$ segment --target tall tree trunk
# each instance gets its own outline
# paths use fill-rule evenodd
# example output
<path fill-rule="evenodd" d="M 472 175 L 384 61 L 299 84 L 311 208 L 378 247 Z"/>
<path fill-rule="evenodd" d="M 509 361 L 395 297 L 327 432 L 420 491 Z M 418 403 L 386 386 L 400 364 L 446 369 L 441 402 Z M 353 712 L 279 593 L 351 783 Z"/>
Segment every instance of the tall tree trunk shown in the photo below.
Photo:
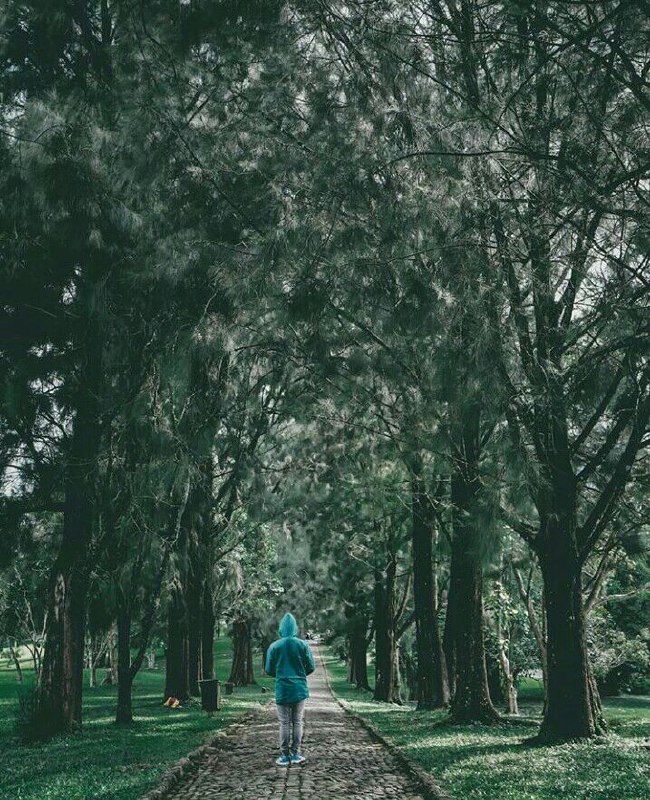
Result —
<path fill-rule="evenodd" d="M 460 442 L 461 455 L 456 462 L 451 485 L 453 525 L 450 591 L 453 596 L 453 642 L 455 677 L 455 691 L 451 705 L 452 718 L 458 722 L 493 722 L 499 717 L 491 702 L 487 676 L 483 628 L 483 577 L 480 534 L 477 519 L 477 505 L 479 489 L 480 413 L 478 407 L 474 406 L 463 412 Z"/>
<path fill-rule="evenodd" d="M 192 696 L 199 696 L 199 681 L 203 676 L 203 642 L 206 637 L 206 658 L 209 675 L 213 673 L 212 654 L 212 644 L 209 627 L 203 627 L 203 616 L 205 604 L 204 585 L 211 571 L 210 557 L 213 535 L 212 511 L 214 506 L 213 489 L 212 443 L 217 424 L 222 385 L 227 369 L 227 358 L 222 359 L 217 387 L 213 385 L 210 378 L 211 358 L 203 351 L 194 349 L 190 363 L 190 384 L 192 401 L 189 405 L 183 426 L 195 466 L 192 475 L 192 485 L 183 522 L 184 533 L 183 538 L 187 554 L 187 568 L 183 580 L 187 610 L 189 691 Z M 210 609 L 207 622 L 209 626 L 212 613 Z"/>
<path fill-rule="evenodd" d="M 186 611 L 181 588 L 177 584 L 172 590 L 168 610 L 168 621 L 167 642 L 165 698 L 173 697 L 185 702 L 189 697 L 189 681 L 187 627 Z"/>
<path fill-rule="evenodd" d="M 253 670 L 251 624 L 249 620 L 237 620 L 232 624 L 233 657 L 229 681 L 237 686 L 250 685 L 256 683 Z"/>
<path fill-rule="evenodd" d="M 211 579 L 211 574 L 207 573 L 203 589 L 203 603 L 201 625 L 202 623 L 202 642 L 201 646 L 202 674 L 204 679 L 210 679 L 215 677 L 214 672 L 214 649 L 215 627 L 215 617 L 213 603 Z"/>
<path fill-rule="evenodd" d="M 393 702 L 395 698 L 395 673 L 396 653 L 395 630 L 395 590 L 396 560 L 393 553 L 389 553 L 389 563 L 383 575 L 379 569 L 375 570 L 375 587 L 374 591 L 375 613 L 376 664 L 374 699 L 385 702 Z"/>
<path fill-rule="evenodd" d="M 132 723 L 132 685 L 137 674 L 144 663 L 152 632 L 156 619 L 162 585 L 170 558 L 171 546 L 168 542 L 163 552 L 157 576 L 154 583 L 145 599 L 138 636 L 138 648 L 133 659 L 131 657 L 131 618 L 134 601 L 133 593 L 127 598 L 118 586 L 118 615 L 117 619 L 118 637 L 118 701 L 116 717 L 116 723 L 127 724 Z M 136 575 L 132 575 L 131 586 L 137 586 Z M 182 504 L 179 517 L 184 507 Z"/>
<path fill-rule="evenodd" d="M 393 660 L 394 658 L 393 669 L 393 681 L 392 702 L 396 703 L 401 705 L 403 701 L 401 689 L 402 685 L 402 663 L 401 646 L 396 636 L 395 641 Z"/>
<path fill-rule="evenodd" d="M 431 511 L 423 482 L 418 476 L 412 479 L 412 511 L 413 515 L 412 532 L 413 591 L 415 615 L 417 663 L 416 696 L 418 709 L 429 709 L 441 707 L 448 703 L 448 694 L 445 698 L 443 675 L 446 666 L 439 660 L 441 655 L 435 644 L 437 623 L 436 612 L 437 599 L 434 595 L 433 562 L 433 540 L 434 534 Z"/>
<path fill-rule="evenodd" d="M 102 312 L 95 311 L 96 318 L 90 320 L 84 334 L 77 390 L 77 404 L 69 453 L 65 465 L 63 531 L 58 553 L 50 575 L 45 650 L 43 661 L 40 700 L 49 715 L 53 733 L 79 730 L 82 722 L 82 706 L 86 605 L 90 571 L 89 553 L 94 517 L 95 480 L 100 441 L 100 420 L 99 399 L 101 380 L 102 349 L 98 318 Z M 97 286 L 90 286 L 91 295 L 97 292 Z M 87 292 L 87 286 L 79 291 Z"/>
<path fill-rule="evenodd" d="M 202 582 L 202 570 L 199 564 L 199 559 L 197 554 L 190 567 L 189 576 L 185 591 L 188 615 L 188 671 L 189 691 L 192 696 L 199 696 L 199 681 L 201 677 L 202 658 L 201 654 L 203 633 L 202 610 L 203 589 Z"/>
<path fill-rule="evenodd" d="M 598 692 L 590 670 L 587 651 L 585 618 L 581 581 L 581 566 L 571 542 L 575 542 L 575 516 L 572 509 L 568 514 L 556 514 L 543 521 L 543 542 L 547 547 L 538 553 L 543 576 L 547 631 L 547 702 L 539 737 L 543 741 L 560 741 L 570 739 L 591 737 L 606 731 Z M 568 531 L 564 527 L 568 525 L 573 529 Z"/>
<path fill-rule="evenodd" d="M 210 529 L 210 480 L 211 470 L 202 462 L 189 497 L 186 512 L 184 518 L 185 536 L 188 552 L 188 564 L 184 585 L 184 593 L 187 610 L 189 691 L 192 696 L 199 696 L 199 681 L 202 677 L 203 603 L 204 581 Z"/>
<path fill-rule="evenodd" d="M 354 638 L 354 652 L 355 650 L 353 682 L 357 689 L 370 689 L 368 677 L 367 652 L 368 647 L 367 636 L 367 626 L 363 633 L 356 634 Z"/>
<path fill-rule="evenodd" d="M 513 715 L 519 715 L 518 702 L 518 696 L 516 682 L 510 665 L 510 661 L 504 648 L 500 648 L 499 654 L 501 666 L 504 678 L 505 686 L 506 713 Z"/>
<path fill-rule="evenodd" d="M 483 584 L 482 567 L 473 556 L 456 552 L 457 557 L 455 567 L 462 590 L 457 598 L 457 610 L 458 616 L 454 627 L 455 677 L 455 692 L 452 702 L 452 716 L 455 722 L 491 722 L 497 719 L 498 715 L 492 704 L 489 692 L 483 636 Z"/>
<path fill-rule="evenodd" d="M 368 636 L 368 621 L 366 617 L 355 610 L 350 620 L 350 632 L 348 637 L 349 647 L 349 671 L 348 678 L 349 682 L 355 684 L 358 689 L 369 689 L 367 662 Z"/>
<path fill-rule="evenodd" d="M 133 718 L 132 713 L 132 686 L 131 663 L 131 620 L 128 611 L 121 607 L 118 611 L 117 623 L 118 679 L 118 695 L 116 715 L 116 724 L 130 724 Z"/>

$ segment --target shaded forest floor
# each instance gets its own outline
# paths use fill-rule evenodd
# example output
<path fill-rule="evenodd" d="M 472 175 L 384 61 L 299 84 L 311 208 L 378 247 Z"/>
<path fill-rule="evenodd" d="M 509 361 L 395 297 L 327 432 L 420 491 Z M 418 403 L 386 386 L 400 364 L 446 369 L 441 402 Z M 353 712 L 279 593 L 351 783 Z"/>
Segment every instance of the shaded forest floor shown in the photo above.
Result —
<path fill-rule="evenodd" d="M 531 748 L 522 744 L 522 740 L 536 733 L 541 706 L 534 698 L 522 697 L 521 712 L 527 723 L 504 724 L 493 727 L 477 725 L 452 726 L 447 723 L 445 712 L 416 712 L 412 706 L 388 706 L 373 701 L 370 693 L 358 690 L 346 682 L 346 666 L 331 654 L 326 661 L 335 694 L 396 744 L 410 758 L 432 774 L 452 797 L 464 800 L 556 800 L 561 797 L 573 800 L 645 800 L 650 779 L 650 750 L 643 744 L 650 744 L 650 697 L 630 696 L 604 699 L 604 707 L 611 734 L 599 743 L 574 743 L 542 748 Z"/>
<path fill-rule="evenodd" d="M 267 702 L 273 695 L 261 693 L 261 686 L 271 686 L 270 679 L 262 677 L 259 661 L 255 666 L 260 686 L 237 689 L 234 695 L 224 699 L 223 710 L 210 719 L 197 703 L 176 712 L 161 706 L 165 676 L 163 660 L 156 670 L 142 670 L 134 687 L 134 725 L 130 728 L 119 728 L 114 723 L 117 687 L 100 687 L 84 690 L 84 729 L 80 735 L 59 738 L 50 743 L 20 746 L 15 733 L 15 717 L 20 689 L 13 670 L 0 670 L 0 796 L 20 800 L 134 800 L 155 786 L 164 771 L 172 764 L 209 739 L 212 734 L 261 702 Z M 221 639 L 216 646 L 216 673 L 223 682 L 228 676 L 231 655 L 230 639 Z M 25 688 L 33 681 L 33 671 L 25 670 Z"/>

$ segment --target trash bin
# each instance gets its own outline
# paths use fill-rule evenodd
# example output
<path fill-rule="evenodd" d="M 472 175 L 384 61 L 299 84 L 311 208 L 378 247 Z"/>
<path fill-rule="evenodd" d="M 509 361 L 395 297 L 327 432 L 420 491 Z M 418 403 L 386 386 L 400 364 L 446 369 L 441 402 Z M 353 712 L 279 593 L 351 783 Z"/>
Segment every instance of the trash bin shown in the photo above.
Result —
<path fill-rule="evenodd" d="M 232 695 L 234 690 L 234 683 L 230 682 L 226 682 L 225 685 L 225 691 L 226 695 Z"/>
<path fill-rule="evenodd" d="M 198 681 L 201 693 L 201 703 L 202 707 L 206 712 L 211 713 L 221 709 L 221 700 L 220 683 L 218 679 L 206 679 Z"/>

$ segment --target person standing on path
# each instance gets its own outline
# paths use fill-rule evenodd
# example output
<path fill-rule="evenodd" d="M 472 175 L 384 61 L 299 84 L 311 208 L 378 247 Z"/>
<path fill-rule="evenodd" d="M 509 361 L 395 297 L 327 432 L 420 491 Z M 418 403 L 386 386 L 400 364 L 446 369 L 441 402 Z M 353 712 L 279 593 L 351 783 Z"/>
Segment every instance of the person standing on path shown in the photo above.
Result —
<path fill-rule="evenodd" d="M 279 631 L 281 638 L 275 641 L 268 649 L 265 672 L 276 679 L 275 690 L 275 697 L 280 729 L 280 744 L 281 754 L 276 761 L 277 765 L 286 766 L 292 763 L 299 763 L 305 759 L 300 752 L 303 730 L 303 722 L 305 702 L 309 695 L 306 677 L 315 670 L 314 658 L 308 643 L 297 638 L 298 626 L 295 618 L 291 613 L 287 613 L 280 622 Z"/>

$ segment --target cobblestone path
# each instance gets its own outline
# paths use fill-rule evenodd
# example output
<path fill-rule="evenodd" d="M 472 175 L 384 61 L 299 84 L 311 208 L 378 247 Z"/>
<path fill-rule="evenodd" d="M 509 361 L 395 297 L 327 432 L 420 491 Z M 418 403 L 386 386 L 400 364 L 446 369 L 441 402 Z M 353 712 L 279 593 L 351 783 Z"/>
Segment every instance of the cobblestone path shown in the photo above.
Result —
<path fill-rule="evenodd" d="M 276 713 L 273 703 L 257 712 L 251 721 L 243 727 L 235 727 L 232 734 L 221 739 L 218 751 L 207 756 L 175 787 L 170 796 L 174 800 L 262 800 L 270 797 L 279 800 L 358 800 L 362 798 L 400 798 L 404 800 L 423 800 L 421 796 L 388 750 L 378 742 L 337 704 L 328 687 L 320 655 L 314 647 L 317 670 L 309 679 L 311 698 L 307 701 L 303 753 L 307 759 L 303 764 L 280 768 L 273 763 L 278 754 Z"/>

